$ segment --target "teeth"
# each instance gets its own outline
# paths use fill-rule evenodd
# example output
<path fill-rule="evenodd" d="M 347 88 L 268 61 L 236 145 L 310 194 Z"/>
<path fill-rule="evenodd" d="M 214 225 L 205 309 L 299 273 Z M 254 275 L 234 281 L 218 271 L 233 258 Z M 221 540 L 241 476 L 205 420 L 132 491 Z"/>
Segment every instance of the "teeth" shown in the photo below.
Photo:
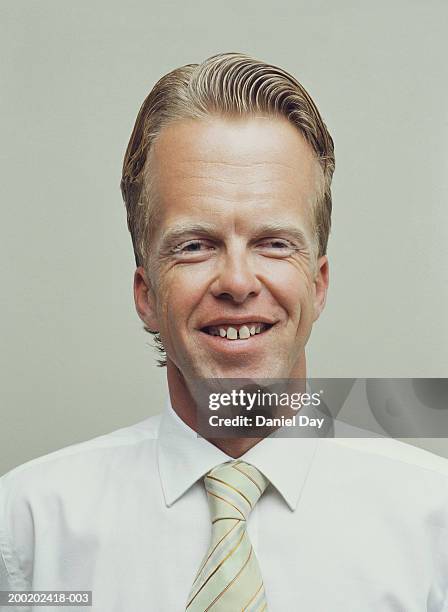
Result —
<path fill-rule="evenodd" d="M 232 327 L 229 327 L 227 330 L 227 338 L 231 340 L 233 340 L 237 339 L 238 335 L 238 333 L 236 329 Z"/>
<path fill-rule="evenodd" d="M 231 326 L 227 327 L 210 327 L 209 330 L 210 335 L 216 336 L 220 336 L 222 338 L 227 338 L 228 340 L 247 339 L 256 334 L 258 334 L 267 327 L 263 324 L 258 324 L 256 325 L 251 325 L 250 327 L 247 325 L 243 325 L 238 329 Z"/>
<path fill-rule="evenodd" d="M 248 339 L 250 336 L 250 332 L 248 327 L 244 325 L 240 328 L 239 333 L 239 338 L 242 339 Z"/>

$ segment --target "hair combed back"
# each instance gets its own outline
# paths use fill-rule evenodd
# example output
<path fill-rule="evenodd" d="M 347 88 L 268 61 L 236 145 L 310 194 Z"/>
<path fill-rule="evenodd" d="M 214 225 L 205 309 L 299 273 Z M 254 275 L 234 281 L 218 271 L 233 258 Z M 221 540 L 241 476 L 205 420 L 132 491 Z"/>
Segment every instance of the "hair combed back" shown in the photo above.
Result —
<path fill-rule="evenodd" d="M 164 126 L 177 120 L 206 118 L 214 115 L 239 116 L 259 114 L 284 117 L 299 130 L 314 151 L 322 172 L 322 184 L 318 194 L 314 210 L 314 226 L 316 230 L 319 256 L 326 253 L 331 223 L 331 182 L 335 166 L 333 141 L 312 99 L 300 83 L 292 76 L 282 69 L 239 53 L 225 53 L 212 56 L 200 64 L 189 64 L 174 70 L 162 77 L 155 85 L 141 106 L 124 158 L 121 188 L 127 212 L 128 227 L 131 234 L 137 267 L 147 265 L 152 216 L 151 199 L 151 175 L 147 163 L 152 145 Z"/>

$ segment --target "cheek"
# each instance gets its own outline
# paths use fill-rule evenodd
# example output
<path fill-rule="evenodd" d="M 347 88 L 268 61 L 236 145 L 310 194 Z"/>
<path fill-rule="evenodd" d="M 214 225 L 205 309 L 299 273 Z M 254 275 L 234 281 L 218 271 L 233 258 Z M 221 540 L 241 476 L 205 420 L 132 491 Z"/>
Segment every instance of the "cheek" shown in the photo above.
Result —
<path fill-rule="evenodd" d="M 287 311 L 289 316 L 296 319 L 302 316 L 307 311 L 312 304 L 313 297 L 311 276 L 305 266 L 301 265 L 297 262 L 273 260 L 264 266 L 264 275 L 270 291 L 278 303 Z"/>
<path fill-rule="evenodd" d="M 195 307 L 201 299 L 207 286 L 205 274 L 196 267 L 178 265 L 166 272 L 161 274 L 159 285 L 159 297 L 158 301 L 160 308 L 159 317 L 160 315 L 162 325 L 167 324 L 172 328 L 182 325 L 193 311 Z"/>

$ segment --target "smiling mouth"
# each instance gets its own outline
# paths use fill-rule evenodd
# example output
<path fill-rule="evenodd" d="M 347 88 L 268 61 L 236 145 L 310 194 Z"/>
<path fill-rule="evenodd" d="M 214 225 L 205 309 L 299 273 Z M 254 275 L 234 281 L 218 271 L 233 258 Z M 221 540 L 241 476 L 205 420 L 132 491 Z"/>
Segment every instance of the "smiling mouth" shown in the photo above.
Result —
<path fill-rule="evenodd" d="M 212 336 L 218 336 L 224 339 L 232 341 L 237 340 L 246 340 L 256 335 L 262 334 L 271 328 L 273 324 L 258 322 L 253 322 L 240 325 L 230 325 L 225 324 L 216 326 L 210 326 L 202 328 L 201 331 Z"/>

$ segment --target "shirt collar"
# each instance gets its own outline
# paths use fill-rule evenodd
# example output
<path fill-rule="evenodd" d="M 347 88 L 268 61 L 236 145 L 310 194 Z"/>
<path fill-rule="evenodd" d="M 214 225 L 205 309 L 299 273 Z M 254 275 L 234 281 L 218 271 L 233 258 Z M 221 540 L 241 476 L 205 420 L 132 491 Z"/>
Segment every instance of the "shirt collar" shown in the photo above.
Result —
<path fill-rule="evenodd" d="M 166 505 L 171 506 L 196 482 L 216 465 L 234 459 L 200 436 L 179 418 L 168 399 L 160 424 L 157 446 L 157 457 L 160 479 Z M 292 511 L 296 508 L 316 451 L 318 439 L 314 437 L 280 437 L 278 431 L 255 445 L 239 458 L 253 465 L 264 474 L 278 491 Z"/>

